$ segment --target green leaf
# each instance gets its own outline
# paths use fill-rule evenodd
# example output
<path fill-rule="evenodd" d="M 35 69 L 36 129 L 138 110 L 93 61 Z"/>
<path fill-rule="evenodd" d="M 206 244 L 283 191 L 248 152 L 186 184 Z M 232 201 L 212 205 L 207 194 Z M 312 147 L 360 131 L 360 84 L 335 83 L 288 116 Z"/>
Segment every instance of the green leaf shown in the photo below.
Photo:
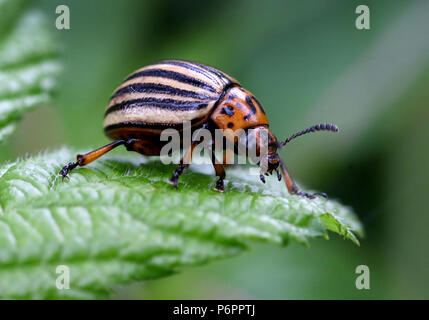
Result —
<path fill-rule="evenodd" d="M 2 0 L 0 4 L 0 143 L 4 141 L 15 131 L 17 123 L 24 113 L 39 105 L 49 103 L 55 84 L 55 77 L 59 70 L 59 64 L 56 58 L 57 48 L 51 33 L 54 28 L 54 23 L 49 24 L 44 15 L 37 11 L 26 9 L 28 1 Z"/>
<path fill-rule="evenodd" d="M 311 200 L 288 195 L 283 184 L 272 177 L 267 177 L 267 184 L 260 183 L 258 175 L 250 175 L 250 167 L 228 169 L 225 194 L 213 190 L 215 180 L 211 171 L 199 166 L 184 173 L 177 189 L 165 182 L 175 168 L 157 161 L 149 161 L 142 165 L 143 157 L 130 153 L 120 157 L 106 156 L 85 167 L 75 169 L 67 181 L 57 175 L 63 165 L 74 159 L 76 152 L 64 148 L 57 151 L 19 160 L 0 166 L 0 295 L 4 298 L 89 298 L 105 296 L 114 285 L 164 276 L 176 272 L 186 266 L 206 263 L 212 260 L 235 255 L 249 248 L 252 241 L 267 242 L 283 246 L 292 240 L 307 246 L 310 239 L 318 237 L 327 238 L 328 229 L 359 243 L 354 233 L 362 234 L 361 225 L 351 210 L 334 201 L 322 199 Z M 70 270 L 70 290 L 56 289 L 57 265 L 67 265 Z"/>

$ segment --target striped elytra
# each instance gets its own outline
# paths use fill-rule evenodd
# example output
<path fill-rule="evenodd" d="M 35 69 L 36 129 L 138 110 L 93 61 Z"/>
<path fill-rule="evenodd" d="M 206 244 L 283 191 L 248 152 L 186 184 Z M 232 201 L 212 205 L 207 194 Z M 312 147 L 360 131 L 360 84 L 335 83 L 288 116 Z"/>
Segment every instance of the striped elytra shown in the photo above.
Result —
<path fill-rule="evenodd" d="M 113 93 L 104 113 L 104 132 L 114 142 L 83 155 L 77 155 L 77 160 L 66 165 L 60 172 L 61 177 L 68 177 L 68 173 L 76 167 L 86 165 L 118 146 L 124 145 L 128 151 L 134 151 L 146 155 L 160 155 L 161 149 L 167 142 L 159 139 L 163 130 L 173 128 L 182 133 L 184 122 L 190 122 L 192 130 L 206 128 L 213 134 L 214 130 L 221 129 L 224 138 L 233 142 L 236 151 L 237 140 L 235 134 L 236 130 L 245 129 L 247 138 L 248 129 L 253 129 L 255 140 L 251 147 L 259 151 L 263 143 L 267 143 L 268 149 L 264 156 L 266 160 L 257 163 L 261 168 L 260 180 L 265 183 L 264 175 L 276 172 L 279 180 L 283 177 L 287 188 L 290 193 L 313 198 L 317 195 L 300 192 L 288 173 L 284 164 L 279 158 L 277 150 L 294 138 L 309 132 L 320 131 L 337 131 L 338 127 L 328 124 L 317 125 L 296 134 L 280 144 L 269 128 L 269 123 L 265 111 L 254 95 L 240 85 L 238 81 L 220 70 L 198 63 L 181 60 L 164 60 L 143 67 L 130 74 Z M 192 141 L 191 146 L 168 181 L 177 187 L 179 177 L 190 164 L 183 159 L 190 159 L 197 142 Z M 225 174 L 224 162 L 219 162 L 212 153 L 212 160 L 215 173 L 219 178 L 215 186 L 216 190 L 223 191 Z M 250 147 L 246 141 L 246 157 Z M 268 137 L 268 141 L 261 142 L 263 136 Z"/>
<path fill-rule="evenodd" d="M 233 103 L 234 99 L 238 100 L 237 115 L 232 111 L 232 105 L 228 107 L 231 111 L 226 114 L 228 118 L 225 125 L 221 122 L 219 127 L 242 128 L 258 124 L 250 118 L 257 113 L 255 105 L 259 108 L 259 104 L 250 92 L 245 91 L 235 79 L 215 68 L 192 62 L 179 60 L 166 60 L 149 65 L 137 70 L 127 77 L 119 87 L 113 93 L 105 111 L 104 128 L 106 135 L 113 139 L 131 137 L 144 137 L 159 133 L 162 129 L 171 127 L 180 129 L 184 121 L 192 121 L 193 127 L 197 127 L 208 120 L 221 99 L 227 99 L 229 103 Z M 269 124 L 261 107 L 261 123 Z M 218 111 L 224 114 L 224 108 Z M 225 118 L 219 115 L 218 119 Z"/>
<path fill-rule="evenodd" d="M 115 90 L 105 111 L 104 127 L 107 135 L 112 128 L 125 127 L 156 128 L 181 124 L 185 121 L 195 121 L 205 117 L 211 111 L 224 90 L 226 88 L 234 84 L 238 84 L 236 80 L 216 69 L 192 62 L 173 60 L 166 60 L 146 66 L 134 72 Z"/>

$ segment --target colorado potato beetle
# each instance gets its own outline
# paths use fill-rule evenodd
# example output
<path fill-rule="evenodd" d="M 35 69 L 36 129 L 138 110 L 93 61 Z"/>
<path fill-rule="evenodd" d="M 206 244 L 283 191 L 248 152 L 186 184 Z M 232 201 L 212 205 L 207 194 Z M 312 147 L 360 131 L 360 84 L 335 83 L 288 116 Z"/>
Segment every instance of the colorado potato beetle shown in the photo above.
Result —
<path fill-rule="evenodd" d="M 77 155 L 76 161 L 66 165 L 59 173 L 63 178 L 68 177 L 68 173 L 78 166 L 85 166 L 120 145 L 124 145 L 128 151 L 133 151 L 146 155 L 159 155 L 166 141 L 161 141 L 160 136 L 164 129 L 173 128 L 181 132 L 183 123 L 189 121 L 193 131 L 203 128 L 210 130 L 221 129 L 229 129 L 233 132 L 238 129 L 245 130 L 252 129 L 257 131 L 258 135 L 264 133 L 268 138 L 268 152 L 264 155 L 268 167 L 260 175 L 261 181 L 265 183 L 264 175 L 271 174 L 275 171 L 279 180 L 283 177 L 289 193 L 314 199 L 318 195 L 327 196 L 322 193 L 311 194 L 300 191 L 290 176 L 283 161 L 279 157 L 277 150 L 295 138 L 310 132 L 321 131 L 338 131 L 338 127 L 332 124 L 318 124 L 295 134 L 280 143 L 269 128 L 269 123 L 265 111 L 254 95 L 240 85 L 238 81 L 218 69 L 198 63 L 181 60 L 166 60 L 151 64 L 135 71 L 115 90 L 107 106 L 104 117 L 104 132 L 113 142 L 83 155 Z M 189 149 L 177 166 L 169 182 L 177 187 L 179 177 L 190 164 L 182 159 L 192 159 L 192 153 L 197 143 L 193 141 Z M 225 163 L 216 161 L 213 152 L 212 163 L 218 180 L 215 189 L 219 191 L 224 191 Z M 260 141 L 256 139 L 256 147 L 260 148 Z M 225 139 L 231 139 L 228 135 Z"/>

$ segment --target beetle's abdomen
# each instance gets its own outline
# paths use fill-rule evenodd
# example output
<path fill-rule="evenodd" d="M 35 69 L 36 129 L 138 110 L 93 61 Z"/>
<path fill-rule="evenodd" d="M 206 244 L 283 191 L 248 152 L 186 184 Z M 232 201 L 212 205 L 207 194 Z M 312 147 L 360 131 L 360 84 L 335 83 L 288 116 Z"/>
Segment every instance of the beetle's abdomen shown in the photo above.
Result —
<path fill-rule="evenodd" d="M 178 60 L 166 60 L 141 68 L 133 73 L 115 90 L 107 107 L 105 113 L 104 128 L 106 133 L 109 137 L 116 138 L 120 130 L 124 132 L 131 131 L 135 133 L 140 128 L 149 129 L 157 131 L 163 128 L 181 126 L 183 122 L 188 121 L 198 123 L 204 119 L 207 119 L 215 104 L 221 95 L 225 87 L 236 81 L 222 72 L 214 68 L 191 62 Z"/>

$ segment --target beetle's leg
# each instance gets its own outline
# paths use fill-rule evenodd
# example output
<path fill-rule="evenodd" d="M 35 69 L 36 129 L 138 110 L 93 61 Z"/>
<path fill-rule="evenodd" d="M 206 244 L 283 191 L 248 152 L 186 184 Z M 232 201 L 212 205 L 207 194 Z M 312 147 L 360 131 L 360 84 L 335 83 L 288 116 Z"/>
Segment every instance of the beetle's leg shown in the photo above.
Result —
<path fill-rule="evenodd" d="M 128 150 L 132 150 L 132 145 L 139 140 L 135 139 L 129 139 L 127 140 L 118 140 L 83 155 L 79 154 L 76 157 L 76 162 L 71 162 L 62 168 L 59 174 L 63 179 L 68 177 L 68 173 L 72 170 L 78 166 L 84 166 L 90 163 L 120 145 L 125 145 Z"/>
<path fill-rule="evenodd" d="M 193 141 L 195 142 L 192 142 L 191 147 L 189 148 L 173 173 L 173 175 L 167 181 L 175 186 L 173 187 L 177 187 L 178 183 L 178 179 L 185 169 L 189 168 L 190 164 L 192 160 L 192 154 L 194 149 L 198 143 L 198 142 Z"/>
<path fill-rule="evenodd" d="M 283 175 L 285 183 L 289 193 L 295 195 L 307 197 L 307 198 L 312 199 L 316 198 L 318 195 L 327 198 L 327 195 L 324 193 L 316 193 L 312 194 L 304 192 L 299 191 L 299 189 L 290 176 L 283 161 L 281 159 L 280 161 L 280 165 Z"/>
<path fill-rule="evenodd" d="M 227 167 L 233 167 L 237 166 L 237 163 L 235 161 L 235 155 L 233 150 L 228 149 L 224 151 L 223 158 L 223 164 L 224 168 Z"/>
<path fill-rule="evenodd" d="M 226 175 L 225 172 L 224 165 L 220 163 L 217 163 L 216 158 L 214 152 L 212 152 L 212 156 L 211 158 L 213 166 L 214 167 L 216 176 L 220 177 L 219 178 L 216 184 L 215 189 L 215 190 L 220 192 L 224 192 L 224 179 Z M 224 163 L 226 159 L 224 153 Z"/>

